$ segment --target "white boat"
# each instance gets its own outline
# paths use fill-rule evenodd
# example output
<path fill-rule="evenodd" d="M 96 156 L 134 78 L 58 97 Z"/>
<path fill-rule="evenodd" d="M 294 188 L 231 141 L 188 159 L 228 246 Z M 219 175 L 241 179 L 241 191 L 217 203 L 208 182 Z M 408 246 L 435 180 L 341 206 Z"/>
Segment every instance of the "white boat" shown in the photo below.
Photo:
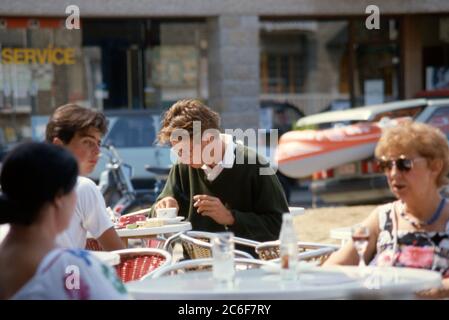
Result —
<path fill-rule="evenodd" d="M 297 178 L 308 176 L 315 172 L 332 168 L 347 163 L 364 159 L 373 155 L 375 147 L 382 133 L 382 128 L 393 126 L 399 122 L 404 121 L 404 117 L 399 119 L 373 123 L 367 122 L 335 128 L 323 130 L 314 130 L 292 131 L 281 136 L 276 154 L 279 171 L 288 177 Z"/>

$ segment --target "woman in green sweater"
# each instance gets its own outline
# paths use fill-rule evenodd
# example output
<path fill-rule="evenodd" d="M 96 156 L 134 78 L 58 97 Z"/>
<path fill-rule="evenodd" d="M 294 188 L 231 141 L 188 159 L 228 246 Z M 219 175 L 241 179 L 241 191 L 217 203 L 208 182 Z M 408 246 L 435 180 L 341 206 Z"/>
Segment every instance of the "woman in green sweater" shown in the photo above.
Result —
<path fill-rule="evenodd" d="M 178 157 L 177 163 L 173 165 L 166 184 L 152 209 L 175 207 L 179 208 L 179 213 L 192 223 L 192 229 L 211 232 L 231 231 L 237 236 L 258 241 L 278 240 L 282 219 L 282 213 L 288 212 L 288 205 L 280 183 L 268 163 L 253 150 L 233 141 L 233 136 L 219 133 L 220 118 L 218 114 L 197 100 L 181 100 L 176 103 L 166 112 L 158 138 L 161 143 L 170 143 Z"/>

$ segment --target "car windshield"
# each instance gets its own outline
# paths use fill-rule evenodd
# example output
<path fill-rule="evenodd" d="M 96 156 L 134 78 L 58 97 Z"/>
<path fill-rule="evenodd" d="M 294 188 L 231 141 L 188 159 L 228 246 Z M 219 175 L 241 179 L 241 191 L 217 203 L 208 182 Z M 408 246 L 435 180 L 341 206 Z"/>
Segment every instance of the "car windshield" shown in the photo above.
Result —
<path fill-rule="evenodd" d="M 116 116 L 108 117 L 110 124 L 110 130 L 105 139 L 105 143 L 114 145 L 117 148 L 124 148 L 147 147 L 154 146 L 158 127 L 158 117 L 149 115 L 144 116 L 140 115 L 122 115 L 120 116 Z"/>
<path fill-rule="evenodd" d="M 445 134 L 449 141 L 449 106 L 443 106 L 445 107 L 441 107 L 434 112 L 426 122 L 429 124 L 438 128 Z"/>

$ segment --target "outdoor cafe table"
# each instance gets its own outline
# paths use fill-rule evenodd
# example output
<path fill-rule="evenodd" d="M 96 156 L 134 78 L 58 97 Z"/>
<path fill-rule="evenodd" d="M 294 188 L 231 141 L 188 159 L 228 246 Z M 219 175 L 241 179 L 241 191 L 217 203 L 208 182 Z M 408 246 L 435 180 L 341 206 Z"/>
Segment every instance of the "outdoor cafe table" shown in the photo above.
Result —
<path fill-rule="evenodd" d="M 238 271 L 233 285 L 229 286 L 214 281 L 211 271 L 202 271 L 183 273 L 171 276 L 164 276 L 153 279 L 149 278 L 128 283 L 127 288 L 129 292 L 135 299 L 164 300 L 192 300 L 203 299 L 207 300 L 282 299 L 385 299 L 392 299 L 413 298 L 413 292 L 441 286 L 441 275 L 437 272 L 419 269 L 387 267 L 368 267 L 367 275 L 362 275 L 359 268 L 352 266 L 337 266 L 329 268 L 314 267 L 299 273 L 299 279 L 290 281 L 282 281 L 278 272 L 271 273 L 261 269 L 253 269 Z"/>
<path fill-rule="evenodd" d="M 343 246 L 350 240 L 351 240 L 351 227 L 342 227 L 340 228 L 335 228 L 330 230 L 330 238 L 338 240 L 340 240 L 340 245 Z"/>
<path fill-rule="evenodd" d="M 192 226 L 190 222 L 181 222 L 173 224 L 168 224 L 161 226 L 130 229 L 116 229 L 117 233 L 124 243 L 127 248 L 128 244 L 128 239 L 149 239 L 154 238 L 158 235 L 163 234 L 168 234 L 182 232 L 191 230 Z"/>
<path fill-rule="evenodd" d="M 178 223 L 170 224 L 166 224 L 162 226 L 130 229 L 116 229 L 118 235 L 124 243 L 127 248 L 128 246 L 128 239 L 151 239 L 156 237 L 162 234 L 169 234 L 187 231 L 191 230 L 192 226 L 190 222 L 180 222 Z M 92 238 L 90 234 L 88 234 L 88 238 Z"/>

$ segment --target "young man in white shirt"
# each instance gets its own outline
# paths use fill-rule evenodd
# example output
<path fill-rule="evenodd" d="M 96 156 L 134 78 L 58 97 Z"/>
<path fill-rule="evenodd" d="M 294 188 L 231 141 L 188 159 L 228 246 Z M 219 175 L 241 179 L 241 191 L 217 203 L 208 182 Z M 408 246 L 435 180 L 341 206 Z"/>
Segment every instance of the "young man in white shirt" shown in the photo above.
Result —
<path fill-rule="evenodd" d="M 95 238 L 106 251 L 124 249 L 125 247 L 115 230 L 106 210 L 104 198 L 93 181 L 85 177 L 93 171 L 99 159 L 101 139 L 107 130 L 107 120 L 102 113 L 73 104 L 67 104 L 56 109 L 50 119 L 46 129 L 46 140 L 51 143 L 63 146 L 70 150 L 77 160 L 80 174 L 76 187 L 77 200 L 75 212 L 68 228 L 57 237 L 57 242 L 61 247 L 76 248 L 82 248 L 86 247 L 87 231 Z"/>

